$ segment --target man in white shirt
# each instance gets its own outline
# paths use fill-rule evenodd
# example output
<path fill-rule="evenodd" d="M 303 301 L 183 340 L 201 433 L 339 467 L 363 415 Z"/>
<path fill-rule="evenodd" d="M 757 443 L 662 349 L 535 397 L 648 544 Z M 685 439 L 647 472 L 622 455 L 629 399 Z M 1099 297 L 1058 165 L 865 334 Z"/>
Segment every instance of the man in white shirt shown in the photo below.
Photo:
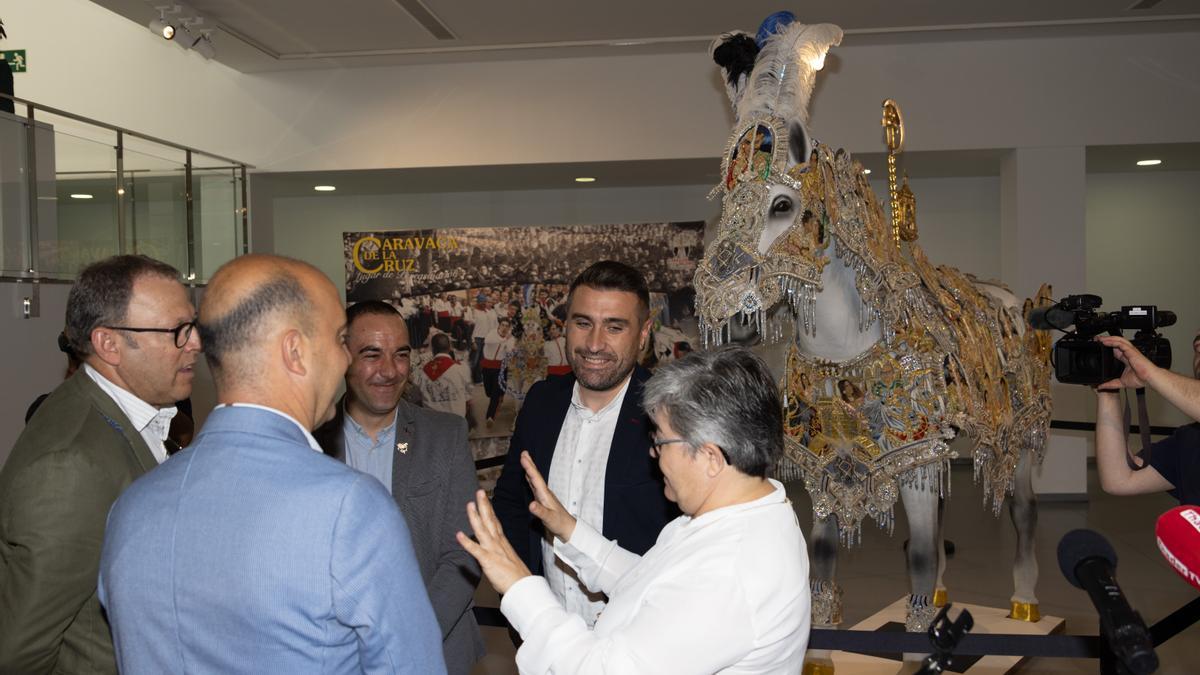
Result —
<path fill-rule="evenodd" d="M 548 338 L 543 345 L 543 352 L 547 362 L 547 375 L 564 375 L 571 372 L 571 367 L 567 357 L 566 341 L 562 334 L 561 326 L 558 321 L 552 318 L 548 327 Z"/>
<path fill-rule="evenodd" d="M 469 369 L 454 358 L 449 337 L 441 333 L 430 339 L 433 358 L 418 369 L 414 379 L 426 407 L 466 418 L 472 384 Z"/>
<path fill-rule="evenodd" d="M 492 303 L 487 296 L 481 291 L 477 297 L 477 303 L 474 309 L 473 316 L 474 323 L 471 330 L 472 352 L 471 369 L 474 381 L 478 383 L 483 382 L 480 363 L 483 356 L 483 349 L 486 336 L 496 329 L 498 318 Z"/>
<path fill-rule="evenodd" d="M 517 421 L 506 461 L 494 491 L 495 511 L 513 548 L 534 574 L 543 574 L 556 598 L 591 627 L 604 605 L 604 596 L 586 591 L 574 570 L 555 557 L 550 539 L 528 509 L 533 497 L 518 459 L 526 449 L 570 514 L 589 523 L 625 549 L 641 555 L 653 545 L 663 526 L 680 513 L 665 497 L 661 476 L 649 453 L 651 423 L 641 409 L 641 388 L 651 373 L 637 366 L 638 357 L 650 336 L 649 291 L 639 271 L 615 261 L 600 261 L 581 273 L 572 284 L 568 297 L 566 353 L 574 374 L 549 377 L 531 387 Z"/>
<path fill-rule="evenodd" d="M 498 380 L 505 356 L 516 346 L 515 338 L 511 335 L 512 321 L 508 316 L 498 319 L 496 328 L 485 336 L 480 364 L 486 393 L 489 399 L 489 405 L 486 412 L 486 425 L 491 428 L 505 392 Z"/>
<path fill-rule="evenodd" d="M 115 499 L 129 483 L 168 458 L 165 440 L 176 410 L 174 403 L 190 396 L 200 341 L 195 325 L 195 310 L 175 268 L 147 257 L 127 255 L 105 259 L 83 269 L 67 300 L 65 333 L 72 349 L 85 364 L 47 398 L 23 431 L 0 475 L 0 640 L 0 672 L 116 673 L 116 664 L 111 636 L 95 594 L 105 517 Z"/>

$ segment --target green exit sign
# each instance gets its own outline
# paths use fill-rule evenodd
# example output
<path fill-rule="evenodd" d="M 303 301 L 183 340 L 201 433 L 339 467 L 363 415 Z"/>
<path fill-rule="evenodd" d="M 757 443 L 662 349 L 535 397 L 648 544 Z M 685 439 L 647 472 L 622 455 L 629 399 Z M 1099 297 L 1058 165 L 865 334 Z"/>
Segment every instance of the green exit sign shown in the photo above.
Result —
<path fill-rule="evenodd" d="M 13 73 L 27 72 L 27 59 L 25 50 L 8 50 L 6 51 L 0 51 L 0 55 L 8 64 Z"/>

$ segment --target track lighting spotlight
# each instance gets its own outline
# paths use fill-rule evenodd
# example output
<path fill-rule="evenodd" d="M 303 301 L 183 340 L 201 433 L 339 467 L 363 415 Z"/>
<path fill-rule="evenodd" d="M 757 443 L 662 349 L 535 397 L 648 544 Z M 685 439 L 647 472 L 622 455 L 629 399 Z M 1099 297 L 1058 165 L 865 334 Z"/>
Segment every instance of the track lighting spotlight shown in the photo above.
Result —
<path fill-rule="evenodd" d="M 185 50 L 192 49 L 206 59 L 214 59 L 215 51 L 211 36 L 211 28 L 207 27 L 205 19 L 188 6 L 180 4 L 155 6 L 159 13 L 159 17 L 151 20 L 148 24 L 149 29 L 167 40 L 174 42 Z"/>
<path fill-rule="evenodd" d="M 177 30 L 176 25 L 177 21 L 173 16 L 182 14 L 182 7 L 178 5 L 165 5 L 156 7 L 160 13 L 159 17 L 151 20 L 148 24 L 150 30 L 167 40 L 172 40 L 175 36 Z M 168 14 L 174 15 L 168 19 Z"/>

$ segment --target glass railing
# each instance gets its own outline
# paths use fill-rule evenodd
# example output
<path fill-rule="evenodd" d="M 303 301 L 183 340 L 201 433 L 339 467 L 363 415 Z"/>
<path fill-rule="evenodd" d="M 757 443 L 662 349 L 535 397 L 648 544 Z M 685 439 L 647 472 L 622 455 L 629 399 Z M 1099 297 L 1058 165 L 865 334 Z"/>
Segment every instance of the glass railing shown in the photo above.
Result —
<path fill-rule="evenodd" d="M 169 263 L 194 282 L 204 283 L 221 264 L 248 251 L 249 228 L 247 164 L 14 97 L 18 116 L 0 112 L 0 278 L 70 280 L 88 263 L 119 253 L 141 253 Z"/>

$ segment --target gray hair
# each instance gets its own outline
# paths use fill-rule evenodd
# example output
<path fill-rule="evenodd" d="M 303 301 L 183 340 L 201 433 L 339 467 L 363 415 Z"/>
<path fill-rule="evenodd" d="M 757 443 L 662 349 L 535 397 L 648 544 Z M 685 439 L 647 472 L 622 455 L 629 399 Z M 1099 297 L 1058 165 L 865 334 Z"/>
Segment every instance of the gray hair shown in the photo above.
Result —
<path fill-rule="evenodd" d="M 733 467 L 747 476 L 765 477 L 783 453 L 783 413 L 777 385 L 763 360 L 745 348 L 727 346 L 693 353 L 682 359 L 660 366 L 644 387 L 643 408 L 650 415 L 664 415 L 672 427 L 692 449 L 709 442 L 722 449 Z"/>

